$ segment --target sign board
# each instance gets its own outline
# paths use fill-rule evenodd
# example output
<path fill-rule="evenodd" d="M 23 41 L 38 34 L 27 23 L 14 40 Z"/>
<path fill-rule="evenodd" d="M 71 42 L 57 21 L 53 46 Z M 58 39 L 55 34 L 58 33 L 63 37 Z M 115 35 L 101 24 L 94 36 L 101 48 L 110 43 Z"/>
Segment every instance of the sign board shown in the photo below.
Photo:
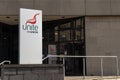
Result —
<path fill-rule="evenodd" d="M 48 45 L 48 53 L 51 55 L 56 55 L 56 45 Z"/>
<path fill-rule="evenodd" d="M 42 11 L 38 10 L 27 9 L 21 8 L 20 11 L 20 25 L 19 30 L 20 42 L 19 46 L 20 44 L 19 55 L 19 63 L 22 64 L 42 64 Z"/>

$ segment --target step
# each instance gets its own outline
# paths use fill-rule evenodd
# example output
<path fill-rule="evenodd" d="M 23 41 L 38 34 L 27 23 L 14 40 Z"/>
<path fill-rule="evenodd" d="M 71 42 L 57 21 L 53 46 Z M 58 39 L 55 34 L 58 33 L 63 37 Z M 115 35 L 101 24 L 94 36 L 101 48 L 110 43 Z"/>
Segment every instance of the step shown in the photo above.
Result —
<path fill-rule="evenodd" d="M 120 76 L 103 76 L 105 77 L 97 76 L 87 76 L 83 77 L 75 76 L 71 76 L 69 77 L 64 77 L 64 80 L 120 80 Z"/>

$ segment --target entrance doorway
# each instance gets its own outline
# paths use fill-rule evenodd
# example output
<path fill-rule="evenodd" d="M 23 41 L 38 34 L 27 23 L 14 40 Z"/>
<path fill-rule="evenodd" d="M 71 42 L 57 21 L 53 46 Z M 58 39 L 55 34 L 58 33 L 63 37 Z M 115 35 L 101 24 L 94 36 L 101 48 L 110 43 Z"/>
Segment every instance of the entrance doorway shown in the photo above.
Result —
<path fill-rule="evenodd" d="M 2 23 L 0 23 L 0 62 L 4 61 L 5 60 L 10 60 L 12 64 L 18 64 L 18 40 L 19 42 L 18 35 L 18 25 L 16 26 L 17 25 L 13 26 L 15 25 L 10 25 Z"/>
<path fill-rule="evenodd" d="M 77 55 L 81 56 L 79 55 L 85 56 L 85 32 L 84 21 L 84 17 L 78 17 L 76 18 L 65 19 L 50 21 L 44 22 L 43 29 L 43 52 L 44 56 L 47 56 L 48 54 L 55 55 Z M 78 76 L 83 75 L 83 59 L 81 58 L 66 58 L 65 61 L 65 72 L 66 70 L 65 75 L 68 76 Z M 55 58 L 57 59 L 52 59 L 55 61 L 51 61 L 51 59 L 49 59 L 43 62 L 46 63 L 53 63 L 51 62 L 58 64 L 62 62 L 62 59 L 60 58 Z M 52 48 L 50 51 L 51 46 Z"/>
<path fill-rule="evenodd" d="M 77 18 L 62 19 L 50 21 L 47 21 L 43 22 L 43 57 L 45 57 L 49 54 L 54 55 L 84 55 L 85 57 L 85 30 L 84 21 L 84 17 L 75 17 Z M 18 25 L 9 25 L 1 23 L 0 24 L 0 53 L 1 51 L 0 58 L 0 62 L 4 60 L 9 60 L 13 63 L 11 64 L 18 64 L 18 59 L 19 47 L 18 41 L 19 43 L 18 32 L 19 34 Z M 65 71 L 66 69 L 65 75 L 68 76 L 76 76 L 83 75 L 83 62 L 82 58 L 66 58 L 65 61 Z M 60 58 L 56 58 L 52 60 L 50 59 L 45 60 L 44 63 L 51 63 L 58 64 L 62 63 L 62 59 Z"/>

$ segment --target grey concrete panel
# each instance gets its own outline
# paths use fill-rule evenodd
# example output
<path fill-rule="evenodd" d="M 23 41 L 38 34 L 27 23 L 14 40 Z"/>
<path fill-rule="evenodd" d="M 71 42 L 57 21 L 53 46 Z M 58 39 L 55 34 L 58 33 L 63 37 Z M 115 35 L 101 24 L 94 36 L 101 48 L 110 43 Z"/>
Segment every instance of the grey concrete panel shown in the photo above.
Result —
<path fill-rule="evenodd" d="M 45 80 L 44 77 L 45 79 L 45 74 L 39 74 L 39 79 L 37 80 Z"/>
<path fill-rule="evenodd" d="M 111 0 L 111 3 L 112 15 L 120 15 L 120 0 Z"/>
<path fill-rule="evenodd" d="M 111 8 L 110 5 L 111 7 L 110 0 L 86 0 L 86 15 L 111 15 Z"/>
<path fill-rule="evenodd" d="M 45 72 L 45 68 L 33 68 L 32 71 L 32 73 L 38 74 L 39 73 L 44 74 Z"/>
<path fill-rule="evenodd" d="M 120 17 L 86 17 L 85 23 L 86 27 L 86 55 L 89 56 L 116 56 L 120 57 L 120 48 L 119 50 L 120 44 L 120 26 L 119 28 L 120 22 Z M 103 61 L 104 75 L 112 75 L 112 76 L 116 75 L 116 64 L 115 59 L 104 59 Z M 96 73 L 95 70 L 97 67 L 96 68 L 92 68 L 91 63 L 91 62 L 95 61 L 93 60 L 92 59 L 90 63 L 89 61 L 90 61 L 89 59 L 85 62 L 87 62 L 87 72 L 89 75 L 95 73 Z M 97 65 L 98 63 L 96 62 L 92 65 Z M 120 63 L 119 61 L 119 65 L 120 67 Z"/>
<path fill-rule="evenodd" d="M 105 76 L 109 76 L 110 75 L 115 76 L 117 75 L 116 70 L 117 72 L 116 66 L 116 62 L 115 58 L 109 59 L 111 58 L 106 58 L 108 59 L 103 59 L 104 62 L 103 63 L 104 75 Z M 108 66 L 108 64 L 109 64 L 109 65 Z M 109 75 L 108 75 L 108 74 L 109 74 Z"/>
<path fill-rule="evenodd" d="M 43 11 L 43 15 L 60 15 L 60 1 L 62 0 L 35 0 L 35 9 L 38 9 Z"/>
<path fill-rule="evenodd" d="M 48 73 L 44 75 L 44 80 L 53 80 L 55 79 L 50 76 L 54 76 L 53 77 L 55 76 L 51 73 L 52 74 L 49 73 L 48 75 Z M 57 77 L 56 79 L 58 79 Z M 39 80 L 41 80 L 40 78 Z M 43 79 L 43 78 L 42 77 L 42 79 Z"/>
<path fill-rule="evenodd" d="M 52 73 L 50 72 L 55 73 L 59 73 L 59 69 L 57 68 L 53 68 L 55 69 L 50 69 L 46 70 L 46 73 Z"/>
<path fill-rule="evenodd" d="M 63 65 L 59 65 L 53 64 L 51 65 L 47 64 L 44 64 L 40 65 L 2 65 L 1 69 L 1 73 L 2 77 L 1 75 L 2 80 L 64 80 L 63 69 Z M 62 70 L 62 73 L 58 73 L 61 72 L 58 70 Z"/>
<path fill-rule="evenodd" d="M 7 7 L 6 12 L 7 15 L 18 15 L 19 13 L 19 9 L 20 3 L 16 3 L 18 2 L 13 0 L 14 1 L 9 1 L 5 0 L 7 1 L 5 2 Z M 16 5 L 17 5 L 17 6 L 16 7 Z"/>
<path fill-rule="evenodd" d="M 120 7 L 119 3 L 120 5 L 120 0 L 11 0 L 13 1 L 9 0 L 0 0 L 0 15 L 19 15 L 19 8 L 27 8 L 31 9 L 35 8 L 36 9 L 43 10 L 43 15 L 75 15 L 73 16 L 77 15 L 81 16 L 88 15 L 120 15 Z"/>
<path fill-rule="evenodd" d="M 77 15 L 81 16 L 88 15 L 120 15 L 120 9 L 119 11 L 120 6 L 119 3 L 120 5 L 120 0 L 11 0 L 13 1 L 7 0 L 0 0 L 0 15 L 19 15 L 19 8 L 27 8 L 31 9 L 35 8 L 36 9 L 43 10 L 43 15 Z"/>
<path fill-rule="evenodd" d="M 22 8 L 29 8 L 29 9 L 33 8 L 33 0 L 14 0 L 12 1 L 8 0 L 6 1 L 7 7 L 7 14 L 12 15 L 18 15 L 19 13 L 19 9 Z"/>
<path fill-rule="evenodd" d="M 29 9 L 33 8 L 41 10 L 43 10 L 43 15 L 84 15 L 85 13 L 85 7 L 84 9 L 85 5 L 84 0 L 73 0 L 75 1 L 71 0 L 34 0 L 36 1 L 30 0 L 11 0 L 13 1 L 7 0 L 2 0 L 0 4 L 1 4 L 0 6 L 0 10 L 2 10 L 2 12 L 0 12 L 1 16 L 2 14 L 5 15 L 18 15 L 19 13 L 19 8 L 31 8 Z"/>
<path fill-rule="evenodd" d="M 4 75 L 3 80 L 9 80 L 9 76 L 5 76 Z"/>
<path fill-rule="evenodd" d="M 64 80 L 64 77 L 61 76 L 64 74 L 61 74 L 57 75 L 59 74 L 54 74 L 53 77 L 54 75 L 53 80 L 57 79 L 58 80 Z"/>
<path fill-rule="evenodd" d="M 5 15 L 7 12 L 7 8 L 6 4 L 4 0 L 0 0 L 0 15 Z"/>
<path fill-rule="evenodd" d="M 15 75 L 16 73 L 16 69 L 6 69 L 5 71 L 4 69 L 4 74 L 7 75 L 12 74 L 10 75 Z"/>
<path fill-rule="evenodd" d="M 26 74 L 25 73 L 24 78 L 23 80 L 38 80 L 39 78 L 37 74 L 33 74 L 29 73 L 30 74 Z"/>
<path fill-rule="evenodd" d="M 61 5 L 60 12 L 61 10 L 61 15 L 84 15 L 85 13 L 85 0 L 61 0 L 61 4 L 60 7 Z"/>
<path fill-rule="evenodd" d="M 86 73 L 87 71 L 87 76 L 101 76 L 101 72 L 100 59 L 98 58 L 86 58 L 87 63 L 86 66 L 87 70 Z"/>
<path fill-rule="evenodd" d="M 27 68 L 29 69 L 21 68 L 17 70 L 17 74 L 26 74 L 31 73 L 31 69 Z"/>
<path fill-rule="evenodd" d="M 33 8 L 33 0 L 11 0 L 13 1 L 7 0 L 1 0 L 0 3 L 0 12 L 1 10 L 0 15 L 19 15 L 19 9 L 22 8 L 31 8 L 29 9 Z"/>
<path fill-rule="evenodd" d="M 23 79 L 23 75 L 16 75 L 12 76 L 9 76 L 9 80 L 26 80 L 24 79 Z M 4 78 L 4 80 L 5 80 L 5 79 Z"/>

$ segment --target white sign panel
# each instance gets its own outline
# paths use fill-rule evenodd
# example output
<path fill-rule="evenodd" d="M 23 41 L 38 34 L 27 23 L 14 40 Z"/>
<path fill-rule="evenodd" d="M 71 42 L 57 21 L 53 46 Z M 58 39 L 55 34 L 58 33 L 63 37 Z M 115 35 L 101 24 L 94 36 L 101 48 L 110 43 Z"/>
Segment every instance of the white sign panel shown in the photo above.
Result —
<path fill-rule="evenodd" d="M 21 8 L 20 11 L 20 29 L 19 27 L 20 35 L 20 42 L 19 57 L 20 57 L 19 59 L 19 63 L 22 64 L 42 64 L 42 11 L 38 10 L 25 9 Z"/>

